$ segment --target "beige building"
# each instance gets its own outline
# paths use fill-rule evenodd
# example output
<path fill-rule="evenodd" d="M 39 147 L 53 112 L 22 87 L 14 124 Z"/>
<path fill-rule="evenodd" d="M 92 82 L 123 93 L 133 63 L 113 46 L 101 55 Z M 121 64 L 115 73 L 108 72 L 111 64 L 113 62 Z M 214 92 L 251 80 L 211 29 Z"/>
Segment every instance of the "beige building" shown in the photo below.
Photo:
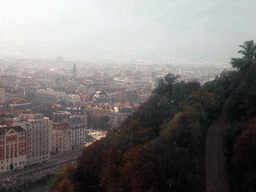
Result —
<path fill-rule="evenodd" d="M 37 103 L 52 104 L 57 103 L 61 101 L 65 101 L 66 97 L 66 93 L 64 92 L 56 92 L 50 89 L 45 90 L 43 89 L 38 89 L 35 94 L 35 100 Z"/>
<path fill-rule="evenodd" d="M 86 147 L 85 146 L 85 141 L 87 138 L 86 130 L 87 128 L 87 113 L 84 109 L 72 108 L 66 108 L 66 111 L 60 111 L 52 114 L 53 123 L 52 136 L 52 143 L 51 152 L 55 153 L 62 152 L 60 153 L 70 150 L 75 150 Z"/>
<path fill-rule="evenodd" d="M 72 148 L 71 133 L 72 131 L 68 123 L 64 123 L 64 122 L 59 123 L 53 122 L 53 128 L 51 131 L 51 152 L 56 153 L 64 153 L 71 150 Z"/>
<path fill-rule="evenodd" d="M 102 104 L 98 104 L 92 103 L 93 104 L 89 104 L 86 109 L 86 110 L 92 114 L 98 115 L 105 116 L 105 115 L 110 116 L 110 113 L 114 111 L 113 110 L 111 106 Z"/>
<path fill-rule="evenodd" d="M 114 107 L 114 112 L 111 112 L 110 115 L 110 120 L 109 124 L 110 124 L 112 128 L 116 128 L 117 127 L 132 114 L 132 108 L 120 108 Z"/>
<path fill-rule="evenodd" d="M 126 119 L 132 114 L 132 110 L 131 106 L 130 108 L 111 107 L 103 104 L 90 104 L 87 108 L 88 112 L 89 112 L 95 115 L 104 116 L 109 116 L 110 118 L 109 125 L 112 127 L 110 128 L 114 128 L 116 127 Z"/>
<path fill-rule="evenodd" d="M 50 149 L 51 145 L 50 138 L 51 140 L 52 121 L 47 117 L 43 117 L 43 115 L 41 114 L 21 114 L 17 120 L 22 122 L 26 125 L 27 129 L 27 164 L 32 164 L 41 162 L 47 160 L 49 160 L 50 156 Z"/>

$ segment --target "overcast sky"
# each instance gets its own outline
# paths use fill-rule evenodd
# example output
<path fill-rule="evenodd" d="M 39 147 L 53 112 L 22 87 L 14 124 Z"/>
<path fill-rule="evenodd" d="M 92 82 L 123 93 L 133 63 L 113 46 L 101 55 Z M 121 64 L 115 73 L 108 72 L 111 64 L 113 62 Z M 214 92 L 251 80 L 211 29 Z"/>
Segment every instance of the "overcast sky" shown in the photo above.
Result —
<path fill-rule="evenodd" d="M 231 57 L 235 57 L 240 45 L 246 40 L 255 40 L 256 28 L 255 0 L 227 0 L 223 1 L 213 0 L 37 0 L 9 0 L 1 3 L 0 10 L 0 56 L 51 57 L 57 57 L 85 59 L 110 59 L 156 61 L 178 59 L 190 61 L 196 61 L 229 62 Z"/>

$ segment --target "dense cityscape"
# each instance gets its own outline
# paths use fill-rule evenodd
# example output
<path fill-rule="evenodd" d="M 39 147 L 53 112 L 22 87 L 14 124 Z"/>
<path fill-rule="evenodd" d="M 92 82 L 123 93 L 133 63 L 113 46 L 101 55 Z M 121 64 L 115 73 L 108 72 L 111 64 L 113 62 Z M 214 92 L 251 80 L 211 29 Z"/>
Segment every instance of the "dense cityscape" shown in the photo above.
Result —
<path fill-rule="evenodd" d="M 41 1 L 21 0 L 7 0 L 0 5 L 0 192 L 169 192 L 256 192 L 256 56 L 255 29 L 256 24 L 255 1 L 207 0 L 182 0 L 106 0 L 45 0 Z"/>
<path fill-rule="evenodd" d="M 23 59 L 1 60 L 1 82 L 0 95 L 1 109 L 0 113 L 1 127 L 1 164 L 0 173 L 14 171 L 51 160 L 51 155 L 71 152 L 74 150 L 82 149 L 93 141 L 93 136 L 104 136 L 108 130 L 118 127 L 125 119 L 138 109 L 140 105 L 146 101 L 151 96 L 152 92 L 157 86 L 159 79 L 171 72 L 177 75 L 180 81 L 200 81 L 201 83 L 213 80 L 218 77 L 221 71 L 229 69 L 229 65 L 212 65 L 204 63 L 193 64 L 189 63 L 183 63 L 178 65 L 166 63 L 161 65 L 138 63 L 136 64 L 126 63 L 101 64 L 67 61 L 60 57 L 54 60 L 27 60 Z M 92 130 L 96 130 L 100 133 L 90 134 Z"/>

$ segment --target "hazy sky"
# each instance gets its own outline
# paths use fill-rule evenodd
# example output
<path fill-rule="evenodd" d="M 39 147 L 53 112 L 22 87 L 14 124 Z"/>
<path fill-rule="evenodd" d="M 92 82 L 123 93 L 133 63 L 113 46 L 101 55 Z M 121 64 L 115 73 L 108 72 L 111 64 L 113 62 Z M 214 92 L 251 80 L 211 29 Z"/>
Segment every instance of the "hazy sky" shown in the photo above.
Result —
<path fill-rule="evenodd" d="M 213 0 L 9 0 L 1 3 L 0 12 L 0 56 L 51 57 L 57 57 L 85 59 L 108 59 L 156 61 L 171 60 L 205 61 L 222 62 L 229 62 L 231 57 L 237 56 L 238 46 L 248 40 L 255 40 L 256 28 L 255 0 L 227 0 L 223 1 Z"/>

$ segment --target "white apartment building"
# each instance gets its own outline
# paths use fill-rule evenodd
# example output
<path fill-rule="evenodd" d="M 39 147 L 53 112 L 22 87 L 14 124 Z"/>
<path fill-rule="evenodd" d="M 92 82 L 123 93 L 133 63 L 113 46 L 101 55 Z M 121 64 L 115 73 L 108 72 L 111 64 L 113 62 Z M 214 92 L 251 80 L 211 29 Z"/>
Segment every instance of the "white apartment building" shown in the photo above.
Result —
<path fill-rule="evenodd" d="M 51 104 L 66 100 L 66 93 L 64 92 L 56 92 L 50 89 L 46 90 L 42 89 L 38 89 L 35 94 L 35 101 L 38 103 L 50 104 L 51 102 Z"/>
<path fill-rule="evenodd" d="M 21 114 L 19 120 L 24 122 L 27 128 L 27 164 L 32 164 L 41 162 L 47 160 L 49 160 L 50 156 L 51 143 L 51 139 L 52 121 L 47 117 L 43 117 L 43 115 L 41 114 Z"/>

